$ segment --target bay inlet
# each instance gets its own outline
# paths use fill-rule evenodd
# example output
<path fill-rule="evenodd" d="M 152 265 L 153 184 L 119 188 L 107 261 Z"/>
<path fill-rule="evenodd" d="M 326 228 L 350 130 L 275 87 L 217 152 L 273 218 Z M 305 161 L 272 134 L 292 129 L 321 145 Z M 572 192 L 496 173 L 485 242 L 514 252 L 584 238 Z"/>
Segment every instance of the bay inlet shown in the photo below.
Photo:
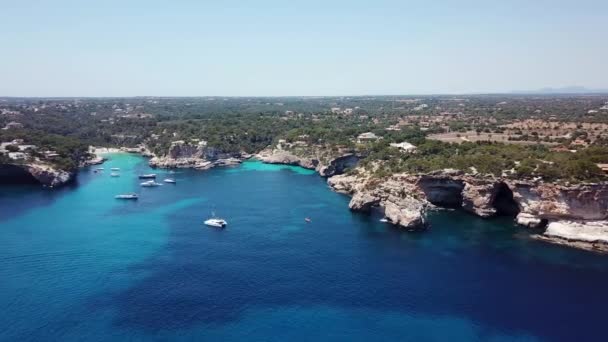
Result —
<path fill-rule="evenodd" d="M 348 197 L 331 191 L 322 178 L 307 169 L 248 161 L 239 166 L 205 171 L 177 170 L 172 176 L 178 184 L 141 189 L 137 175 L 151 172 L 144 158 L 130 154 L 110 154 L 104 168 L 120 167 L 120 177 L 110 177 L 110 172 L 92 173 L 92 169 L 82 169 L 75 185 L 51 191 L 32 186 L 0 186 L 0 307 L 0 341 L 20 341 L 245 340 L 307 341 L 316 340 L 376 341 L 381 340 L 459 340 L 463 341 L 514 340 L 538 341 L 603 340 L 608 280 L 607 257 L 536 241 L 509 219 L 484 220 L 458 211 L 431 212 L 429 231 L 411 233 L 380 222 L 378 217 L 349 212 Z M 227 219 L 230 225 L 224 231 L 203 226 L 203 221 L 213 212 Z M 115 194 L 138 192 L 138 201 L 115 201 Z M 156 170 L 162 179 L 168 171 Z"/>

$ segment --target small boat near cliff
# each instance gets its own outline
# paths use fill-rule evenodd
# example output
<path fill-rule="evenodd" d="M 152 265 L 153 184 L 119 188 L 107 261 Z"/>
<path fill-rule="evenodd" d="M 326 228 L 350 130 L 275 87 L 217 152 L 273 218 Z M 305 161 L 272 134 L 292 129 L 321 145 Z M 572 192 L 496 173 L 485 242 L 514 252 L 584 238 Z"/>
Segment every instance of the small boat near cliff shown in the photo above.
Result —
<path fill-rule="evenodd" d="M 120 171 L 120 168 L 116 167 L 113 167 L 109 170 L 114 171 Z"/>
<path fill-rule="evenodd" d="M 112 177 L 118 177 L 121 175 L 117 172 L 113 172 L 109 175 Z"/>
<path fill-rule="evenodd" d="M 136 200 L 138 199 L 138 195 L 133 193 L 134 194 L 123 194 L 117 195 L 116 194 L 115 199 L 128 200 Z"/>
<path fill-rule="evenodd" d="M 175 179 L 169 178 L 168 178 L 164 179 L 164 181 L 165 183 L 176 184 L 176 183 Z"/>
<path fill-rule="evenodd" d="M 142 174 L 144 175 L 139 175 L 139 179 L 155 179 L 157 175 L 155 174 Z"/>

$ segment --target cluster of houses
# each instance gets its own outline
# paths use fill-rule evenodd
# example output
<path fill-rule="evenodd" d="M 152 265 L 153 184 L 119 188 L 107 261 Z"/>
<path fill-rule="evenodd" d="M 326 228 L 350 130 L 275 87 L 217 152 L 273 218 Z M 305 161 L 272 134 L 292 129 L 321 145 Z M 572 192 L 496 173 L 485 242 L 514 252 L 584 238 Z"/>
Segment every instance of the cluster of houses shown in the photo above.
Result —
<path fill-rule="evenodd" d="M 339 114 L 350 115 L 354 113 L 354 110 L 359 108 L 360 107 L 350 108 L 345 108 L 343 109 L 339 107 L 333 107 L 329 110 L 334 114 Z"/>
<path fill-rule="evenodd" d="M 39 148 L 35 145 L 25 144 L 24 143 L 23 139 L 15 139 L 9 142 L 0 142 L 0 154 L 5 154 L 11 159 L 17 161 L 22 160 L 26 160 L 30 156 L 30 152 L 37 150 Z M 60 156 L 56 151 L 47 150 L 40 153 L 44 159 L 53 159 Z M 12 148 L 8 146 L 15 146 Z"/>

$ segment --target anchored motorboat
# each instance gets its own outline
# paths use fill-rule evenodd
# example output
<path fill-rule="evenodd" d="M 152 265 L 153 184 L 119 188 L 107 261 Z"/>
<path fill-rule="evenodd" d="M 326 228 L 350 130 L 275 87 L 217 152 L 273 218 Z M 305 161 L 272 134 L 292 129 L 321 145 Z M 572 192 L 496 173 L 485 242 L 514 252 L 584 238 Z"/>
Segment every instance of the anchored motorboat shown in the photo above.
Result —
<path fill-rule="evenodd" d="M 134 194 L 124 194 L 116 195 L 115 197 L 116 199 L 131 200 L 136 200 L 138 199 L 138 195 L 133 193 Z"/>
<path fill-rule="evenodd" d="M 112 171 L 120 171 L 120 168 L 116 167 L 112 167 L 111 170 Z"/>
<path fill-rule="evenodd" d="M 175 179 L 169 178 L 168 178 L 164 179 L 164 181 L 165 183 L 176 184 L 176 183 Z"/>
<path fill-rule="evenodd" d="M 153 180 L 149 180 L 151 181 L 148 181 L 140 183 L 141 186 L 144 187 L 154 187 L 162 185 L 161 183 L 158 183 Z"/>
<path fill-rule="evenodd" d="M 155 174 L 142 174 L 144 175 L 139 175 L 139 179 L 155 179 L 157 175 Z"/>
<path fill-rule="evenodd" d="M 117 172 L 113 172 L 109 175 L 112 177 L 118 177 L 121 175 Z"/>

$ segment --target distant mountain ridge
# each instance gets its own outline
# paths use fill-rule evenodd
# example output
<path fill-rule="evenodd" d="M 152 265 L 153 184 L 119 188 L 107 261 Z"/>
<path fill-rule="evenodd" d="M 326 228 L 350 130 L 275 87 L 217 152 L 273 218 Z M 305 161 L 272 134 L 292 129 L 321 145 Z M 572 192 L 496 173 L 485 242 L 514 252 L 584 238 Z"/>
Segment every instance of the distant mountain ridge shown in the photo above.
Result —
<path fill-rule="evenodd" d="M 583 94 L 604 93 L 608 93 L 608 89 L 594 89 L 588 88 L 581 86 L 567 86 L 565 87 L 561 87 L 557 88 L 547 87 L 535 90 L 518 90 L 511 92 L 517 94 Z"/>

